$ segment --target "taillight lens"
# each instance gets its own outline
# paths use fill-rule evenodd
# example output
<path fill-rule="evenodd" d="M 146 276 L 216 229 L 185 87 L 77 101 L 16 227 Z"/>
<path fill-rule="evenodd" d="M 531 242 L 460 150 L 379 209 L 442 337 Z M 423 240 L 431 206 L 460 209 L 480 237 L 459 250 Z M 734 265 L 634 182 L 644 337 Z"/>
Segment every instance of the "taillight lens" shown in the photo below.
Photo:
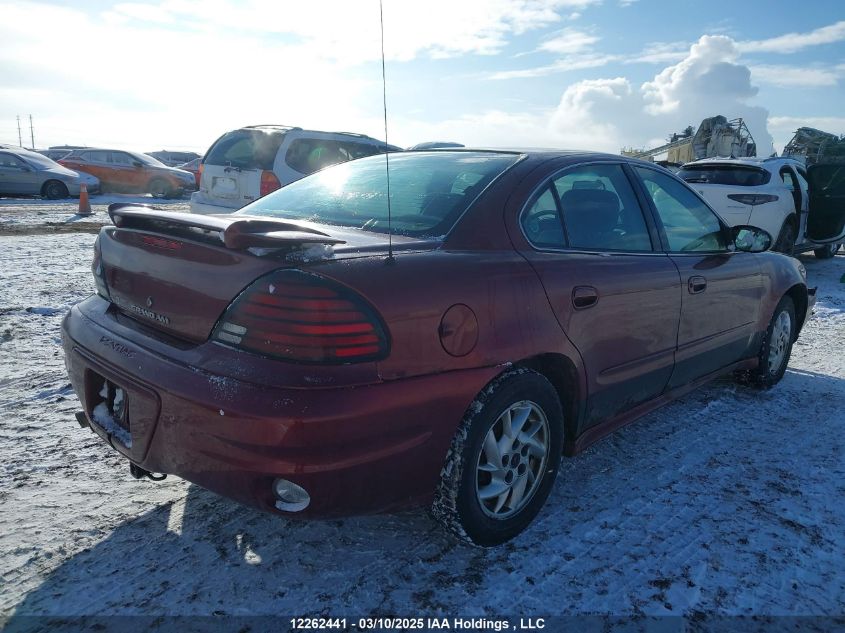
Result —
<path fill-rule="evenodd" d="M 376 360 L 386 357 L 389 347 L 386 329 L 376 311 L 357 293 L 322 276 L 297 270 L 273 272 L 256 280 L 237 297 L 223 315 L 212 333 L 212 341 L 268 357 L 304 363 L 325 364 L 344 364 Z"/>
<path fill-rule="evenodd" d="M 763 194 L 729 194 L 726 196 L 730 199 L 743 204 L 754 206 L 776 201 L 779 199 L 777 195 Z"/>
<path fill-rule="evenodd" d="M 267 170 L 263 170 L 261 174 L 260 185 L 260 196 L 264 196 L 280 188 L 281 184 L 276 175 L 271 171 Z"/>
<path fill-rule="evenodd" d="M 99 241 L 100 240 L 99 235 L 94 242 L 94 257 L 92 263 L 92 270 L 98 295 L 107 300 L 111 300 L 106 282 L 105 271 L 102 263 L 102 259 Z"/>

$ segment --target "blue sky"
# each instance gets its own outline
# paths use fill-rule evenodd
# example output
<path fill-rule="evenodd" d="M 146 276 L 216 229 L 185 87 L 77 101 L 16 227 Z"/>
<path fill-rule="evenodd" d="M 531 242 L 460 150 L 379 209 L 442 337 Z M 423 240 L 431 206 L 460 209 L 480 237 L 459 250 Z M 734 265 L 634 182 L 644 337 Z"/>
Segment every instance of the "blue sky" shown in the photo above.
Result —
<path fill-rule="evenodd" d="M 405 146 L 428 140 L 453 140 L 472 145 L 565 147 L 619 151 L 620 146 L 652 147 L 671 133 L 713 114 L 745 118 L 762 151 L 781 148 L 798 126 L 807 125 L 845 134 L 845 4 L 821 0 L 811 2 L 604 0 L 384 0 L 390 141 Z M 160 148 L 205 150 L 222 132 L 245 124 L 272 123 L 361 132 L 384 138 L 377 0 L 286 2 L 195 0 L 60 2 L 4 0 L 0 39 L 0 142 L 17 142 L 16 115 L 35 120 L 36 145 L 87 144 L 149 151 Z"/>

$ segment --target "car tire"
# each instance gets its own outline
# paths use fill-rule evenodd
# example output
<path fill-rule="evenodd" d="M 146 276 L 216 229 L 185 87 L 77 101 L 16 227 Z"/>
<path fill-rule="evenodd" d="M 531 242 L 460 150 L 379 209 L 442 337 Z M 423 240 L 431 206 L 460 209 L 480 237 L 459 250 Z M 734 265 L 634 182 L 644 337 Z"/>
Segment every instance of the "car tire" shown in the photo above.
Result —
<path fill-rule="evenodd" d="M 67 186 L 63 183 L 57 180 L 48 180 L 42 187 L 41 194 L 43 198 L 54 200 L 69 198 L 69 192 Z"/>
<path fill-rule="evenodd" d="M 792 221 L 786 220 L 783 225 L 779 235 L 772 249 L 772 250 L 792 256 L 794 252 L 794 248 L 797 235 L 794 223 Z"/>
<path fill-rule="evenodd" d="M 172 192 L 172 188 L 168 182 L 161 178 L 156 178 L 149 182 L 148 190 L 154 198 L 168 198 L 173 197 Z"/>
<path fill-rule="evenodd" d="M 772 318 L 763 338 L 758 355 L 759 364 L 755 369 L 736 373 L 738 381 L 749 386 L 760 389 L 769 389 L 779 382 L 786 371 L 796 335 L 797 322 L 793 300 L 788 296 L 784 296 L 780 301 L 774 311 Z"/>
<path fill-rule="evenodd" d="M 813 251 L 817 259 L 829 259 L 834 257 L 838 251 L 841 245 L 839 244 L 830 244 L 823 247 L 818 248 Z"/>
<path fill-rule="evenodd" d="M 516 369 L 502 374 L 487 386 L 470 405 L 451 443 L 431 510 L 433 517 L 461 539 L 486 547 L 498 545 L 514 537 L 525 529 L 544 505 L 555 480 L 563 448 L 563 415 L 558 394 L 545 376 L 527 369 Z M 521 420 L 521 430 L 514 426 Z"/>

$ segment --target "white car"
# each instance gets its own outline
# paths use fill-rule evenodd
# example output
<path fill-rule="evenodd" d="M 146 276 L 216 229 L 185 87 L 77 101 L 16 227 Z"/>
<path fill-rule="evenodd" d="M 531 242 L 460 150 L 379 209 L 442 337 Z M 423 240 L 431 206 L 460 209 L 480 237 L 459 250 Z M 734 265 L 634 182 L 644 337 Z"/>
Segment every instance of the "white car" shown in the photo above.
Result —
<path fill-rule="evenodd" d="M 203 159 L 199 190 L 192 194 L 190 207 L 191 213 L 210 214 L 230 213 L 279 188 L 330 165 L 377 154 L 401 150 L 376 139 L 360 134 L 316 131 L 275 125 L 247 126 L 228 132 L 215 141 Z"/>
<path fill-rule="evenodd" d="M 818 258 L 828 258 L 835 255 L 845 235 L 845 231 L 838 221 L 832 219 L 835 208 L 845 204 L 845 165 L 813 165 L 808 169 L 799 161 L 789 158 L 714 158 L 695 161 L 682 166 L 678 174 L 706 200 L 731 226 L 750 225 L 762 228 L 769 232 L 774 240 L 773 250 L 793 254 L 813 250 Z"/>

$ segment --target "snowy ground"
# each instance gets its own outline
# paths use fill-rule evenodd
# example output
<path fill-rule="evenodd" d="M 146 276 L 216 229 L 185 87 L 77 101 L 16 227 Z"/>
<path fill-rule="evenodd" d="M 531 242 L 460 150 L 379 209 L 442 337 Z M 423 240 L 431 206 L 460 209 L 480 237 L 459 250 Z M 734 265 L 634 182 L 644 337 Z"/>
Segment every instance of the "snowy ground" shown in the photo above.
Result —
<path fill-rule="evenodd" d="M 321 522 L 291 522 L 243 507 L 173 477 L 162 483 L 132 480 L 126 462 L 72 418 L 79 406 L 66 378 L 59 343 L 59 321 L 68 307 L 94 290 L 89 265 L 94 233 L 65 228 L 60 235 L 44 227 L 75 223 L 72 204 L 15 203 L 0 202 L 0 577 L 0 616 L 47 615 L 125 614 L 454 615 L 670 614 L 841 615 L 845 612 L 845 300 L 845 252 L 826 262 L 803 256 L 812 283 L 819 286 L 817 311 L 796 345 L 786 378 L 772 391 L 759 394 L 722 379 L 633 424 L 562 464 L 559 480 L 542 514 L 529 530 L 505 547 L 486 551 L 461 544 L 442 534 L 423 511 Z M 104 222 L 104 207 L 95 203 L 96 214 L 85 223 Z"/>

